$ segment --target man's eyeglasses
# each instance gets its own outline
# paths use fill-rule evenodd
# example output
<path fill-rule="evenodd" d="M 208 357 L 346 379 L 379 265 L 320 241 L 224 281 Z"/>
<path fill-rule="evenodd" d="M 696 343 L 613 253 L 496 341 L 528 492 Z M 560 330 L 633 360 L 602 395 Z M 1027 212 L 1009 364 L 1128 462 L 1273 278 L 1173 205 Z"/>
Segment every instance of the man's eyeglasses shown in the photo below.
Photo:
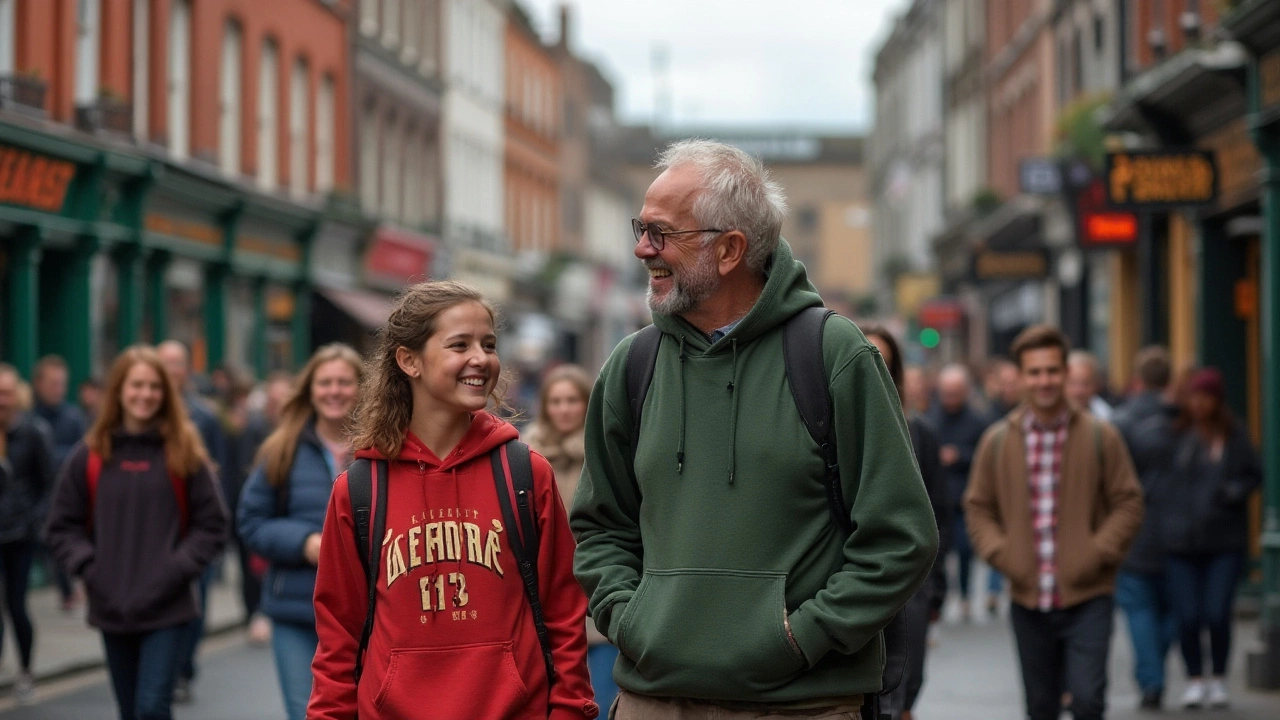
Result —
<path fill-rule="evenodd" d="M 648 233 L 651 244 L 655 250 L 662 251 L 665 246 L 667 237 L 680 235 L 713 232 L 719 233 L 724 231 L 717 229 L 666 230 L 661 229 L 652 223 L 647 224 L 634 217 L 631 222 L 636 243 L 638 244 L 643 236 Z"/>

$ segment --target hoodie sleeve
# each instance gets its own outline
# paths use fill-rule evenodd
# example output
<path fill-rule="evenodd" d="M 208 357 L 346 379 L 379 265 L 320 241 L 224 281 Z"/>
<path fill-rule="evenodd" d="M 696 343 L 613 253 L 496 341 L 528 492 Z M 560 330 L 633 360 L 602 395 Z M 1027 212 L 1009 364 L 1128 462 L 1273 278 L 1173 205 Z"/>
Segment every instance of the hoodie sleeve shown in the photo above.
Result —
<path fill-rule="evenodd" d="M 886 368 L 875 350 L 851 323 L 835 320 L 827 324 L 824 341 L 825 365 L 830 368 L 829 385 L 833 402 L 839 466 L 846 500 L 855 529 L 844 545 L 844 565 L 815 597 L 801 604 L 788 618 L 794 637 L 811 667 L 829 652 L 854 653 L 874 639 L 928 577 L 940 542 L 933 510 L 914 457 L 901 405 Z"/>
<path fill-rule="evenodd" d="M 629 601 L 639 585 L 643 564 L 643 550 L 639 520 L 641 495 L 632 469 L 631 420 L 626 398 L 624 365 L 631 343 L 623 341 L 614 351 L 597 380 L 589 401 L 585 429 L 586 458 L 570 516 L 570 525 L 578 542 L 573 571 L 588 596 L 588 609 L 598 630 L 612 641 L 616 638 L 610 620 L 620 605 Z"/>
<path fill-rule="evenodd" d="M 188 479 L 188 530 L 176 550 L 176 557 L 183 577 L 189 579 L 197 576 L 224 550 L 228 538 L 229 524 L 226 508 L 219 485 L 214 478 L 211 466 L 202 463 L 200 469 Z"/>
<path fill-rule="evenodd" d="M 301 566 L 307 565 L 304 550 L 307 537 L 316 531 L 314 524 L 286 516 L 277 516 L 276 511 L 278 489 L 270 485 L 266 480 L 265 466 L 259 465 L 253 470 L 245 484 L 238 504 L 237 521 L 241 540 L 249 550 L 273 563 Z"/>
<path fill-rule="evenodd" d="M 533 454 L 533 464 L 540 530 L 538 572 L 540 580 L 539 591 L 544 611 L 544 620 L 550 639 L 557 682 L 552 686 L 549 700 L 551 720 L 590 720 L 600 713 L 594 701 L 586 664 L 587 648 L 585 628 L 586 598 L 573 575 L 574 541 L 550 465 L 542 456 Z"/>
<path fill-rule="evenodd" d="M 46 522 L 44 536 L 54 558 L 67 572 L 79 576 L 95 556 L 95 550 L 88 526 L 90 510 L 88 496 L 86 473 L 88 448 L 81 442 L 71 452 L 62 467 L 54 488 L 49 514 Z"/>
<path fill-rule="evenodd" d="M 336 480 L 330 498 L 323 528 L 314 599 L 318 644 L 312 665 L 313 689 L 306 717 L 310 720 L 354 720 L 357 712 L 357 688 L 354 677 L 355 660 L 368 606 L 368 588 L 364 570 L 355 549 L 355 530 L 348 490 L 347 474 L 343 472 Z"/>

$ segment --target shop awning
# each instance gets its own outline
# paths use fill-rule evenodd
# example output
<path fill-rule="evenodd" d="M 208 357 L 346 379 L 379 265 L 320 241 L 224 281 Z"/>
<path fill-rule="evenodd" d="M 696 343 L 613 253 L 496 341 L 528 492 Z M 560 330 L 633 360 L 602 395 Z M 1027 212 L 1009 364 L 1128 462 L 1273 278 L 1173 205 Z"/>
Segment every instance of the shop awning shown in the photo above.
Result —
<path fill-rule="evenodd" d="M 325 288 L 316 288 L 317 292 L 361 325 L 370 330 L 379 329 L 385 324 L 392 307 L 392 298 L 386 295 L 366 290 Z"/>

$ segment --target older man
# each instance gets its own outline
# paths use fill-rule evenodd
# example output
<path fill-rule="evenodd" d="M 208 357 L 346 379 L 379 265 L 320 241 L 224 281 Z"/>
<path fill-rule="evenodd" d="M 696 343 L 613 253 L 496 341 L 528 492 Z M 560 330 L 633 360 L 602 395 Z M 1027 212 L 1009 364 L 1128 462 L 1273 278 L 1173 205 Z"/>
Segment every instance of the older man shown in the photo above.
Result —
<path fill-rule="evenodd" d="M 640 718 L 859 717 L 865 695 L 879 692 L 884 661 L 879 633 L 929 574 L 938 540 L 930 502 L 914 460 L 897 394 L 879 353 L 849 320 L 828 318 L 819 346 L 831 396 L 844 515 L 829 514 L 824 453 L 805 428 L 789 385 L 784 363 L 784 326 L 799 313 L 822 302 L 779 233 L 785 214 L 784 195 L 757 160 L 732 147 L 709 141 L 685 141 L 667 148 L 634 227 L 635 253 L 649 271 L 649 304 L 661 334 L 646 396 L 629 392 L 628 360 L 636 335 L 618 345 L 603 369 L 588 406 L 586 464 L 570 518 L 579 543 L 574 570 L 588 594 L 594 623 L 621 651 L 614 672 L 621 690 L 615 709 L 619 720 Z"/>
<path fill-rule="evenodd" d="M 1081 350 L 1073 350 L 1068 357 L 1068 368 L 1066 388 L 1067 398 L 1074 407 L 1089 412 L 1099 419 L 1110 422 L 1112 418 L 1113 408 L 1099 394 L 1102 384 L 1099 364 L 1094 354 Z"/>

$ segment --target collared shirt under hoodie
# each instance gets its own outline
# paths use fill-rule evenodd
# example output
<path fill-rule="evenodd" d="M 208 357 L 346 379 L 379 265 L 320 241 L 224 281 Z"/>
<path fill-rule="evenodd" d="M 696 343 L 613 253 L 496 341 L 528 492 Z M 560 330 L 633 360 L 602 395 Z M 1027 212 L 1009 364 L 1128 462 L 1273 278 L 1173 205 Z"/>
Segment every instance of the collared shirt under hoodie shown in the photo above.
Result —
<path fill-rule="evenodd" d="M 356 548 L 346 472 L 338 476 L 325 520 L 315 594 L 316 628 L 320 640 L 314 663 L 314 688 L 308 712 L 309 720 L 348 720 L 355 715 L 383 720 L 504 720 L 594 718 L 597 712 L 586 671 L 585 598 L 572 575 L 573 543 L 549 463 L 533 453 L 534 505 L 540 528 L 539 581 L 545 620 L 550 636 L 557 679 L 548 692 L 545 664 L 521 578 L 514 561 L 491 470 L 490 451 L 519 435 L 514 427 L 484 412 L 475 414 L 468 432 L 449 454 L 440 459 L 410 432 L 398 458 L 390 461 L 385 534 L 379 558 L 374 625 L 358 689 L 353 682 L 353 666 L 367 607 L 367 588 Z M 357 458 L 380 459 L 376 450 L 358 450 Z"/>
<path fill-rule="evenodd" d="M 1064 411 L 1051 422 L 1043 424 L 1033 412 L 1025 413 L 1023 421 L 1026 443 L 1028 476 L 1033 530 L 1035 538 L 1038 567 L 1038 610 L 1045 611 L 1060 609 L 1061 601 L 1057 579 L 1057 510 L 1063 451 L 1066 439 L 1069 414 Z"/>

